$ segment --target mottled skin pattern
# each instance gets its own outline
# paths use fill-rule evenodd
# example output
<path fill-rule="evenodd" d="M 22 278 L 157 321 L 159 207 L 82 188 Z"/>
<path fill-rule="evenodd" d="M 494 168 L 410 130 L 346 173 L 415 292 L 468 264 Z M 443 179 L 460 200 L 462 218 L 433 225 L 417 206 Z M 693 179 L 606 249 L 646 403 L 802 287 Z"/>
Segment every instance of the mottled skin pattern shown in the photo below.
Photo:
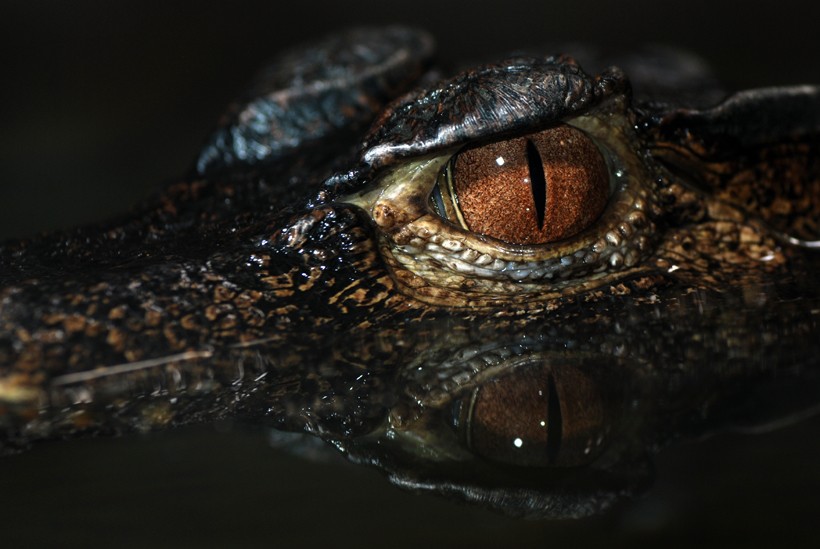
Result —
<path fill-rule="evenodd" d="M 813 281 L 820 214 L 820 89 L 807 87 L 743 93 L 715 107 L 703 102 L 717 95 L 706 72 L 690 75 L 678 105 L 668 101 L 678 83 L 628 79 L 629 65 L 591 77 L 570 57 L 517 57 L 442 79 L 429 70 L 432 42 L 427 35 L 403 29 L 352 31 L 282 56 L 226 115 L 187 178 L 168 186 L 124 220 L 2 244 L 0 259 L 0 452 L 18 451 L 36 440 L 151 429 L 234 416 L 323 437 L 356 461 L 381 466 L 396 484 L 476 501 L 519 515 L 578 516 L 592 512 L 647 484 L 646 452 L 683 432 L 700 432 L 737 419 L 749 423 L 810 408 L 817 401 L 817 288 Z M 462 146 L 530 133 L 564 121 L 588 131 L 609 154 L 615 188 L 608 211 L 579 236 L 551 245 L 518 247 L 467 233 L 429 212 L 427 180 L 409 185 L 406 173 L 414 162 L 450 157 Z M 497 379 L 513 384 L 516 378 L 544 381 L 559 400 L 563 439 L 547 441 L 548 464 L 533 468 L 473 446 L 462 425 L 451 426 L 453 404 Z M 763 385 L 772 388 L 765 406 L 741 398 Z M 677 63 L 674 56 L 642 65 Z"/>

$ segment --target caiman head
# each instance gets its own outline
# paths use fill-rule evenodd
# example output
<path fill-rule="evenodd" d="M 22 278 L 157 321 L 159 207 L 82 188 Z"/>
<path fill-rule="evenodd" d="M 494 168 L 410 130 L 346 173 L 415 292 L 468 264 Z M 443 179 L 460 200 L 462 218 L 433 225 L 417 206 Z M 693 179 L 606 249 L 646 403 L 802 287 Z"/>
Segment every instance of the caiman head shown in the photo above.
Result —
<path fill-rule="evenodd" d="M 226 115 L 186 179 L 168 186 L 129 216 L 107 224 L 5 243 L 0 251 L 0 448 L 11 451 L 38 439 L 149 429 L 234 415 L 323 437 L 356 461 L 379 465 L 399 484 L 483 502 L 516 514 L 577 515 L 591 512 L 646 483 L 646 452 L 676 434 L 713 428 L 719 422 L 763 419 L 787 397 L 796 407 L 815 404 L 817 398 L 794 391 L 817 366 L 817 289 L 812 276 L 820 243 L 820 87 L 770 88 L 725 96 L 690 57 L 668 52 L 649 58 L 625 58 L 625 70 L 610 67 L 591 77 L 571 57 L 514 57 L 445 77 L 431 68 L 432 40 L 421 32 L 392 28 L 351 31 L 281 56 Z M 750 415 L 747 394 L 773 375 L 800 383 L 767 386 L 774 397 Z"/>

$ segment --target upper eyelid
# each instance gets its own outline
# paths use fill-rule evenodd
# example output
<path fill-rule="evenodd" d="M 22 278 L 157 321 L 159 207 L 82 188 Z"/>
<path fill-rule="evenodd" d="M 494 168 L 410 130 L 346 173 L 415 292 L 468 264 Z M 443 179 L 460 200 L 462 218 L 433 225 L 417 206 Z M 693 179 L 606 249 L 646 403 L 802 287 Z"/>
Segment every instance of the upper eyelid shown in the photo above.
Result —
<path fill-rule="evenodd" d="M 561 296 L 565 288 L 576 285 L 591 288 L 619 279 L 625 269 L 637 273 L 653 267 L 642 262 L 653 252 L 655 198 L 651 184 L 653 174 L 648 174 L 640 151 L 630 136 L 631 120 L 622 103 L 614 103 L 603 114 L 591 113 L 563 121 L 583 131 L 602 152 L 610 174 L 611 196 L 602 216 L 579 234 L 560 242 L 541 244 L 513 244 L 471 232 L 438 216 L 429 205 L 429 198 L 441 169 L 465 146 L 454 147 L 442 154 L 407 160 L 381 170 L 368 190 L 343 197 L 342 201 L 363 207 L 376 225 L 380 250 L 392 275 L 403 291 L 429 303 L 453 306 L 488 307 L 511 300 L 550 300 Z"/>
<path fill-rule="evenodd" d="M 569 56 L 541 58 L 514 58 L 497 64 L 480 66 L 441 82 L 432 88 L 412 93 L 390 106 L 364 139 L 361 161 L 375 171 L 409 159 L 431 154 L 441 154 L 448 149 L 474 143 L 493 140 L 495 136 L 532 133 L 559 121 L 581 115 L 617 98 L 624 97 L 629 87 L 625 74 L 619 68 L 611 67 L 595 77 L 588 75 Z"/>

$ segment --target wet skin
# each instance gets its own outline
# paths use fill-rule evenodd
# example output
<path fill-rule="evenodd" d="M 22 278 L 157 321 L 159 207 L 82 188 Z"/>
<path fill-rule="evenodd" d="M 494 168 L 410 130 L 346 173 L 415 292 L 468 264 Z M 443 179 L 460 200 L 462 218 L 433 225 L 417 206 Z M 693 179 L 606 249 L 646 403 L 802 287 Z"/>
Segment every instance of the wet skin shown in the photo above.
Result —
<path fill-rule="evenodd" d="M 623 59 L 624 67 L 591 76 L 569 57 L 518 57 L 444 77 L 431 69 L 432 41 L 422 33 L 394 29 L 346 33 L 282 56 L 228 113 L 187 176 L 122 220 L 5 244 L 0 251 L 0 449 L 10 453 L 41 439 L 153 429 L 236 416 L 284 430 L 317 434 L 357 461 L 382 467 L 396 484 L 476 501 L 520 515 L 577 516 L 595 511 L 648 483 L 647 452 L 676 436 L 806 414 L 817 405 L 817 247 L 820 212 L 820 88 L 799 87 L 726 94 L 690 58 L 670 52 Z M 496 191 L 484 177 L 465 186 L 458 158 L 519 142 L 534 212 L 523 214 L 518 197 L 484 210 L 479 206 L 513 186 L 504 178 Z M 590 185 L 590 200 L 558 201 L 565 163 L 585 168 L 598 162 L 603 187 L 569 177 L 568 197 Z M 546 197 L 539 198 L 537 163 L 574 138 L 587 144 L 580 161 L 572 151 L 542 169 Z M 516 215 L 543 228 L 494 233 Z M 476 214 L 469 213 L 467 188 L 478 188 Z M 653 69 L 664 69 L 665 79 L 648 78 Z M 630 85 L 630 66 L 642 77 Z"/>

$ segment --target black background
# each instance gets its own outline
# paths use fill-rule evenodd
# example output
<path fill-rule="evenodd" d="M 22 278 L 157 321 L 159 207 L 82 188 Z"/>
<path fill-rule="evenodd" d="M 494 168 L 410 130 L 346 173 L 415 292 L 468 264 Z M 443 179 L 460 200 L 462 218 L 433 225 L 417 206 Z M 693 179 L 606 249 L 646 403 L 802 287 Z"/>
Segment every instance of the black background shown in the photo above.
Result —
<path fill-rule="evenodd" d="M 686 2 L 445 2 L 421 0 L 410 3 L 368 2 L 284 2 L 76 1 L 66 2 L 4 2 L 0 10 L 2 73 L 0 92 L 0 237 L 21 236 L 42 230 L 98 220 L 124 210 L 160 182 L 175 178 L 187 168 L 222 109 L 274 52 L 344 26 L 401 22 L 426 28 L 437 37 L 441 60 L 455 62 L 555 42 L 587 42 L 621 50 L 643 43 L 664 43 L 691 50 L 706 58 L 729 85 L 739 88 L 779 84 L 820 83 L 818 3 L 787 1 L 764 3 L 690 0 Z M 0 545 L 5 547 L 68 546 L 168 547 L 345 546 L 632 546 L 645 542 L 684 547 L 694 545 L 809 545 L 820 537 L 815 531 L 820 485 L 820 423 L 816 420 L 756 438 L 727 435 L 660 454 L 657 486 L 644 498 L 592 520 L 562 523 L 513 521 L 430 497 L 415 497 L 394 489 L 372 471 L 339 464 L 319 466 L 269 450 L 262 435 L 220 426 L 159 435 L 47 445 L 0 463 Z"/>
<path fill-rule="evenodd" d="M 380 1 L 207 1 L 197 2 L 136 0 L 49 2 L 5 0 L 0 11 L 0 32 L 4 41 L 0 101 L 0 237 L 21 236 L 47 228 L 64 227 L 99 219 L 126 209 L 160 182 L 175 178 L 187 168 L 222 110 L 274 52 L 345 26 L 399 22 L 426 28 L 437 37 L 441 61 L 455 63 L 474 58 L 485 58 L 552 43 L 583 42 L 620 50 L 647 43 L 663 43 L 691 50 L 706 58 L 726 82 L 738 88 L 768 85 L 820 82 L 819 6 L 815 3 L 789 0 L 759 4 L 754 2 L 695 0 L 685 2 L 564 0 L 560 2 L 478 1 L 460 3 L 425 0 L 403 3 Z"/>

